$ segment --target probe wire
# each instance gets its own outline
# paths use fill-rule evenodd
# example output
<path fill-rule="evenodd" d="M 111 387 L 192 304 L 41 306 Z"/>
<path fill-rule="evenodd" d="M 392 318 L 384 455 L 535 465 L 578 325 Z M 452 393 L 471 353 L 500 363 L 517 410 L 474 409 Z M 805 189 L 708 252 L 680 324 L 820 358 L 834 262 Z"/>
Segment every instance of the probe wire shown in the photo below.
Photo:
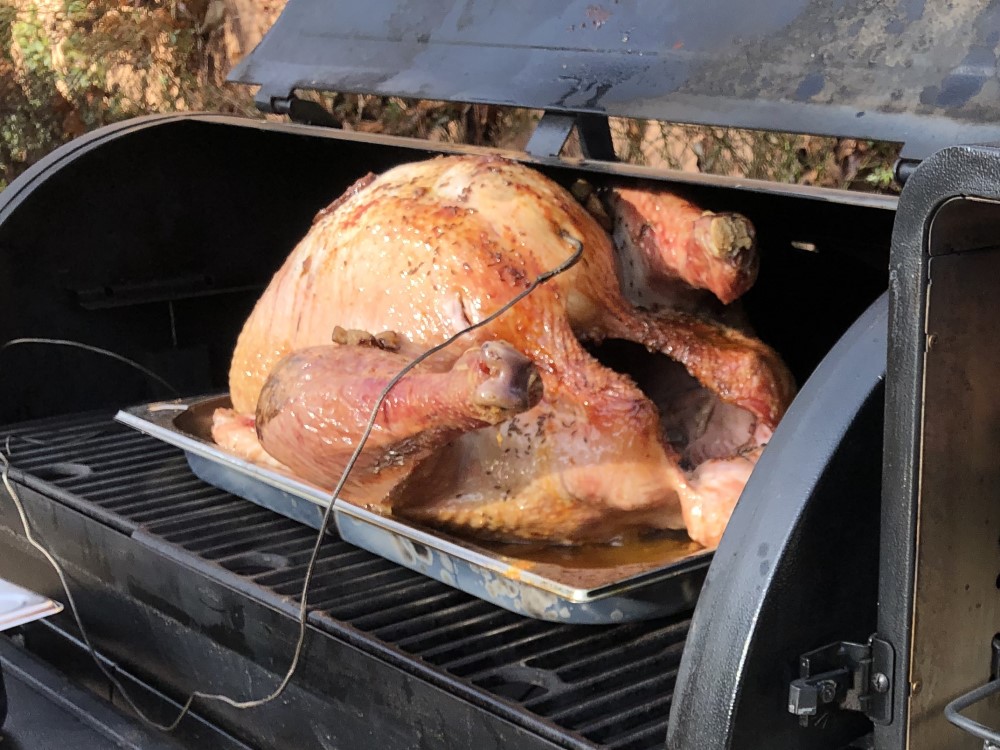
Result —
<path fill-rule="evenodd" d="M 573 267 L 581 259 L 584 249 L 583 242 L 562 230 L 559 236 L 574 248 L 572 254 L 556 267 L 540 274 L 520 292 L 490 315 L 466 327 L 414 358 L 393 377 L 381 391 L 373 407 L 365 428 L 332 493 L 323 515 L 308 563 L 301 590 L 298 617 L 299 633 L 290 664 L 283 678 L 274 690 L 264 697 L 247 700 L 238 700 L 222 694 L 194 691 L 189 695 L 175 719 L 168 723 L 160 723 L 150 718 L 127 693 L 120 682 L 106 666 L 87 634 L 63 569 L 57 560 L 34 536 L 24 505 L 9 476 L 11 467 L 9 459 L 10 446 L 8 437 L 6 452 L 0 450 L 0 480 L 14 503 L 27 540 L 48 562 L 57 574 L 82 640 L 91 656 L 101 671 L 143 723 L 164 732 L 172 732 L 189 712 L 196 699 L 221 702 L 239 710 L 256 708 L 273 701 L 286 689 L 295 674 L 303 652 L 307 630 L 309 589 L 334 505 L 360 456 L 373 429 L 384 402 L 394 387 L 415 368 L 430 357 L 447 348 L 464 335 L 490 324 L 543 284 Z M 26 344 L 51 344 L 74 347 L 105 355 L 138 369 L 175 393 L 176 389 L 159 376 L 136 362 L 110 351 L 89 345 L 62 339 L 22 338 L 9 341 L 0 347 L 0 352 L 13 345 Z"/>

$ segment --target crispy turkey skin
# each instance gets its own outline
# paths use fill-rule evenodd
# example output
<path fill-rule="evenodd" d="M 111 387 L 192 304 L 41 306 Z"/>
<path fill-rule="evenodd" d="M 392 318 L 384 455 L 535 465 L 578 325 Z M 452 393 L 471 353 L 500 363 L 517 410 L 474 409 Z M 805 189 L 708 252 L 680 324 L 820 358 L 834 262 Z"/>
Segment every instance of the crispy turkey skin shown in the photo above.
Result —
<path fill-rule="evenodd" d="M 346 460 L 344 446 L 360 434 L 359 415 L 371 401 L 371 369 L 347 362 L 352 347 L 330 343 L 335 332 L 390 333 L 393 352 L 353 351 L 387 380 L 393 368 L 490 314 L 574 252 L 566 234 L 583 244 L 582 260 L 488 324 L 427 361 L 420 377 L 398 392 L 376 422 L 381 435 L 400 436 L 420 450 L 394 454 L 390 473 L 375 453 L 354 471 L 349 500 L 462 532 L 505 540 L 540 540 L 564 544 L 614 541 L 639 530 L 685 528 L 695 541 L 714 548 L 763 445 L 791 400 L 794 384 L 777 354 L 757 339 L 687 311 L 638 309 L 623 296 L 615 251 L 609 234 L 567 191 L 534 170 L 496 156 L 458 156 L 405 164 L 378 176 L 363 178 L 320 214 L 259 299 L 238 340 L 229 374 L 233 412 L 219 414 L 215 436 L 221 446 L 245 453 L 256 429 L 267 452 L 305 479 L 328 489 L 336 484 Z M 704 288 L 723 286 L 730 297 L 755 269 L 748 238 L 737 238 L 741 256 L 734 272 L 732 258 L 716 258 L 730 268 L 713 270 L 713 254 L 696 251 L 693 239 L 712 231 L 712 218 L 686 205 L 663 200 L 657 227 L 679 226 L 683 231 L 650 239 L 642 227 L 642 197 L 630 192 L 623 233 L 643 239 L 620 250 L 642 253 L 644 273 L 697 282 Z M 454 383 L 469 350 L 489 344 L 524 355 L 541 385 L 540 395 L 511 401 L 508 411 L 483 420 L 476 410 L 475 390 Z M 690 385 L 707 395 L 693 405 L 688 389 L 661 388 L 653 401 L 630 376 L 604 366 L 584 348 L 609 339 L 630 340 L 679 362 Z"/>

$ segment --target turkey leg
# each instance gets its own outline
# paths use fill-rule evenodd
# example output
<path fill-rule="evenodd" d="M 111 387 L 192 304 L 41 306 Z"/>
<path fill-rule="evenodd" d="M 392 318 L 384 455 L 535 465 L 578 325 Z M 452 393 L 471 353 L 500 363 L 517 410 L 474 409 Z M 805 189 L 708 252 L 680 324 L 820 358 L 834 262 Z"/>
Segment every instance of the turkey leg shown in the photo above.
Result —
<path fill-rule="evenodd" d="M 378 416 L 345 491 L 345 498 L 364 490 L 364 500 L 376 499 L 424 458 L 464 432 L 504 421 L 538 403 L 542 395 L 542 383 L 532 362 L 504 341 L 491 341 L 464 352 L 445 373 L 419 367 L 402 378 L 390 391 L 379 408 Z M 263 387 L 256 412 L 256 430 L 265 451 L 301 477 L 322 487 L 332 487 L 339 479 L 386 386 L 411 360 L 401 354 L 365 344 L 311 347 L 295 352 L 278 363 Z"/>
<path fill-rule="evenodd" d="M 737 213 L 715 213 L 704 210 L 665 190 L 611 189 L 608 202 L 614 219 L 614 238 L 621 260 L 619 266 L 623 289 L 638 304 L 647 305 L 653 303 L 678 307 L 677 302 L 687 303 L 699 299 L 696 290 L 708 290 L 723 304 L 729 304 L 746 292 L 755 282 L 759 266 L 754 228 L 748 219 Z"/>

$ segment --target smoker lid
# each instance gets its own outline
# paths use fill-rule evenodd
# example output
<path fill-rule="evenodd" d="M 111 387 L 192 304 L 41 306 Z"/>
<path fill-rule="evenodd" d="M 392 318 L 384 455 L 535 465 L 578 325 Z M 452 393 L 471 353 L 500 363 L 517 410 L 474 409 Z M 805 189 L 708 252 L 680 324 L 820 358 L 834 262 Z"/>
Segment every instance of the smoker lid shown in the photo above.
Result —
<path fill-rule="evenodd" d="M 1000 46 L 1000 7 L 982 0 L 960 3 L 931 0 L 776 0 L 743 3 L 735 0 L 451 0 L 292 0 L 260 45 L 232 71 L 229 81 L 263 85 L 258 99 L 265 105 L 300 88 L 518 106 L 551 110 L 905 142 L 907 155 L 918 159 L 949 144 L 1000 140 L 1000 84 L 996 59 Z"/>

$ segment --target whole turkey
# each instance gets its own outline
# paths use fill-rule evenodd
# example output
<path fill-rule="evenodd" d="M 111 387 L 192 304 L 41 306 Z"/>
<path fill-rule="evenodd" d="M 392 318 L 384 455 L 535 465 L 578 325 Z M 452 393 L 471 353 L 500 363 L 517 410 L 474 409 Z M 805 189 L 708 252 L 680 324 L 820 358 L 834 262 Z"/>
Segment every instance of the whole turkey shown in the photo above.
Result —
<path fill-rule="evenodd" d="M 538 288 L 490 324 L 468 334 L 403 378 L 380 409 L 374 431 L 342 496 L 347 501 L 483 538 L 574 543 L 619 541 L 648 530 L 686 528 L 692 540 L 715 547 L 751 470 L 793 395 L 793 380 L 775 352 L 741 328 L 727 326 L 704 312 L 736 298 L 751 285 L 757 270 L 752 228 L 744 218 L 706 213 L 676 197 L 656 192 L 617 189 L 604 196 L 618 247 L 598 218 L 602 212 L 529 167 L 491 155 L 443 157 L 404 165 L 360 180 L 320 214 L 263 294 L 239 336 L 229 377 L 233 409 L 216 412 L 213 436 L 222 447 L 287 471 L 328 490 L 336 484 L 381 389 L 411 358 L 500 308 L 541 274 L 565 262 L 579 242 L 584 250 L 577 265 Z M 619 340 L 641 345 L 621 350 L 622 373 L 603 364 L 590 351 L 613 350 Z M 644 298 L 627 291 L 638 280 L 648 296 Z"/>

